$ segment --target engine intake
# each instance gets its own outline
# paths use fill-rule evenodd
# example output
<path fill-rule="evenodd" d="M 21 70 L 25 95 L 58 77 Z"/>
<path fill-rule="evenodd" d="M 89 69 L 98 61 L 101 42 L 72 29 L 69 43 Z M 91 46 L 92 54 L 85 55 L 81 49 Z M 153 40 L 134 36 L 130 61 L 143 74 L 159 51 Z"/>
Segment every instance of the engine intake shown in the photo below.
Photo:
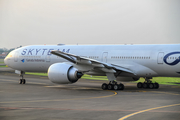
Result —
<path fill-rule="evenodd" d="M 64 63 L 56 63 L 54 64 L 53 64 L 49 67 L 48 72 L 48 77 L 53 83 L 64 84 L 73 83 L 77 82 L 79 78 L 81 78 L 83 74 L 80 72 L 78 72 L 78 69 L 74 68 L 72 65 Z"/>

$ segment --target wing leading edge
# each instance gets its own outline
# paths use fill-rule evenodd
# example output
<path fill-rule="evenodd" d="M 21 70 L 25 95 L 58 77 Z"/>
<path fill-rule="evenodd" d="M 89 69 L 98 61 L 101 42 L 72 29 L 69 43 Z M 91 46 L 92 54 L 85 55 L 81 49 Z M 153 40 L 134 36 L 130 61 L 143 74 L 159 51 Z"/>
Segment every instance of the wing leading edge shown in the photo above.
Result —
<path fill-rule="evenodd" d="M 83 65 L 83 64 L 85 65 L 89 65 L 93 67 L 93 68 L 97 68 L 106 73 L 106 74 L 113 73 L 117 73 L 118 71 L 130 73 L 134 75 L 136 75 L 136 74 L 127 68 L 120 66 L 107 63 L 88 58 L 79 56 L 73 54 L 62 52 L 57 50 L 53 50 L 52 52 L 51 50 L 51 54 L 53 54 L 57 56 L 61 57 L 77 65 L 79 64 L 80 66 L 80 64 Z"/>

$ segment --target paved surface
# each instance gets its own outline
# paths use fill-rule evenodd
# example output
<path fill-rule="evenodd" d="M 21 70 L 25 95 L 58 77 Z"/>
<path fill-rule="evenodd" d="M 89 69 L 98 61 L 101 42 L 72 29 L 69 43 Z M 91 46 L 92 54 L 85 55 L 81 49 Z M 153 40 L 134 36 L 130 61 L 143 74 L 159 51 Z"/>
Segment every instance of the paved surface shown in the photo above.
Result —
<path fill-rule="evenodd" d="M 100 88 L 102 81 L 86 80 L 81 79 L 77 83 L 68 85 L 62 85 L 54 84 L 49 81 L 47 77 L 36 76 L 28 75 L 25 76 L 27 83 L 23 85 L 18 84 L 18 75 L 14 74 L 11 69 L 7 68 L 0 68 L 0 120 L 51 120 L 106 120 L 115 120 L 119 119 L 134 120 L 157 120 L 161 119 L 166 120 L 180 120 L 180 87 L 176 86 L 171 86 L 161 85 L 159 89 L 140 89 L 136 88 L 136 84 L 132 83 L 124 83 L 126 88 L 122 91 L 105 91 Z"/>

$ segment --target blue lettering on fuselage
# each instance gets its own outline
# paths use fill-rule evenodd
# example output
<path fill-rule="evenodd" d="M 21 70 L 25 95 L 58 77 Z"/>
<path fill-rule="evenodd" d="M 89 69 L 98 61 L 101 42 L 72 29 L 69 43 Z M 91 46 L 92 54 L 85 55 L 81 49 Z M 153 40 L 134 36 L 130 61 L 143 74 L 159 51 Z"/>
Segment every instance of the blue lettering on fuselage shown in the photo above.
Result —
<path fill-rule="evenodd" d="M 65 49 L 63 49 L 62 52 L 65 52 Z"/>
<path fill-rule="evenodd" d="M 51 51 L 55 49 L 47 49 L 43 48 L 45 49 L 24 49 L 21 53 L 21 55 L 51 55 Z M 69 53 L 70 51 L 70 49 L 63 49 L 62 48 L 62 52 L 64 52 Z M 61 51 L 61 50 L 57 49 L 59 51 Z"/>
<path fill-rule="evenodd" d="M 42 49 L 36 49 L 36 54 L 37 56 L 38 52 Z"/>
<path fill-rule="evenodd" d="M 164 56 L 163 61 L 167 64 L 172 66 L 178 64 L 180 61 L 180 56 L 174 61 L 170 63 L 167 62 L 168 57 L 175 54 L 180 54 L 180 52 L 170 52 L 172 53 L 168 53 L 168 54 Z"/>
<path fill-rule="evenodd" d="M 29 49 L 28 54 L 28 55 L 32 55 L 32 51 L 35 49 Z"/>
<path fill-rule="evenodd" d="M 47 55 L 51 55 L 51 53 L 50 52 L 55 49 L 49 49 L 48 53 L 47 54 Z"/>
<path fill-rule="evenodd" d="M 27 50 L 28 49 L 24 49 L 22 53 L 21 54 L 21 55 L 25 55 Z"/>
<path fill-rule="evenodd" d="M 42 55 L 44 55 L 44 52 L 48 49 L 43 49 L 43 51 Z"/>

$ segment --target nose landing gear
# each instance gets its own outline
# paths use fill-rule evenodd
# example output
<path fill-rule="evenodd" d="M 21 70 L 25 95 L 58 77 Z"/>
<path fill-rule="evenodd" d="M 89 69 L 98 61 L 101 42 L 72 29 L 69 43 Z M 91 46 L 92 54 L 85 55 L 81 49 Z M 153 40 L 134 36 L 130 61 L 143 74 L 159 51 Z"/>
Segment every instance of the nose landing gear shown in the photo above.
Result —
<path fill-rule="evenodd" d="M 19 84 L 25 84 L 26 82 L 25 78 L 24 80 L 23 77 L 25 73 L 26 72 L 21 71 L 20 77 L 22 77 L 22 79 L 19 79 Z"/>

